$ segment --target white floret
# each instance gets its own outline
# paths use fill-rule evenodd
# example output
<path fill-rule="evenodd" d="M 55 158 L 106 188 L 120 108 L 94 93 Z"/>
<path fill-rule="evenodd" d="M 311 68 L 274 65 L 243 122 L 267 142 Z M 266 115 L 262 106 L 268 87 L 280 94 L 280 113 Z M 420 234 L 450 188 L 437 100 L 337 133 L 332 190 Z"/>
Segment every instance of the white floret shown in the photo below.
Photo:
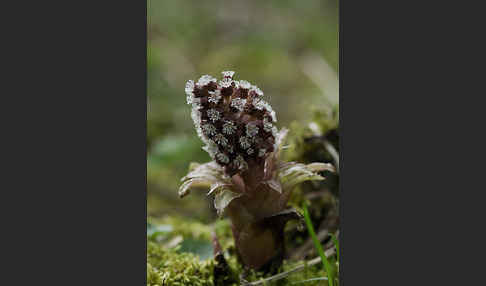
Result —
<path fill-rule="evenodd" d="M 222 73 L 223 77 L 228 78 L 232 78 L 235 73 L 234 71 L 223 71 Z"/>
<path fill-rule="evenodd" d="M 258 157 L 263 157 L 265 155 L 266 151 L 266 149 L 264 148 L 260 148 L 262 149 L 259 149 Z"/>
<path fill-rule="evenodd" d="M 279 138 L 278 137 L 279 132 L 278 131 L 277 127 L 274 126 L 272 129 L 272 134 L 275 139 Z M 277 140 L 276 139 L 274 145 L 273 143 L 274 149 L 275 150 L 279 149 L 278 148 Z"/>
<path fill-rule="evenodd" d="M 212 122 L 214 122 L 220 119 L 221 117 L 221 116 L 220 112 L 214 109 L 209 109 L 207 112 L 207 114 L 209 118 Z"/>
<path fill-rule="evenodd" d="M 210 97 L 209 95 L 208 101 L 211 102 L 215 103 L 217 104 L 221 98 L 222 97 L 221 94 L 220 90 L 217 90 L 213 92 L 211 91 L 209 91 Z"/>
<path fill-rule="evenodd" d="M 187 82 L 185 86 L 185 93 L 188 95 L 192 95 L 192 94 L 194 90 L 194 82 L 191 80 L 187 81 Z"/>
<path fill-rule="evenodd" d="M 255 137 L 258 133 L 259 129 L 253 122 L 251 122 L 246 125 L 246 132 L 247 136 L 251 137 Z"/>
<path fill-rule="evenodd" d="M 246 99 L 236 98 L 234 98 L 231 102 L 231 106 L 239 110 L 239 111 L 243 111 L 246 104 Z"/>
<path fill-rule="evenodd" d="M 229 163 L 229 158 L 223 153 L 219 152 L 216 154 L 216 158 L 221 162 L 225 164 Z"/>
<path fill-rule="evenodd" d="M 258 98 L 254 98 L 256 99 L 253 99 L 252 104 L 253 105 L 255 109 L 259 110 L 263 110 L 266 106 L 267 105 L 269 104 L 267 103 L 263 100 Z"/>
<path fill-rule="evenodd" d="M 264 105 L 265 109 L 269 112 L 273 122 L 277 122 L 276 114 L 274 110 L 272 108 L 270 104 L 266 103 Z"/>
<path fill-rule="evenodd" d="M 278 131 L 277 127 L 273 126 L 271 131 L 273 136 L 275 137 L 273 138 L 277 138 L 278 136 Z"/>
<path fill-rule="evenodd" d="M 204 134 L 208 135 L 209 136 L 215 135 L 216 133 L 216 128 L 211 124 L 208 123 L 203 125 L 202 124 L 201 128 Z"/>
<path fill-rule="evenodd" d="M 197 108 L 193 108 L 191 112 L 191 117 L 197 129 L 198 128 L 200 127 L 201 119 L 201 113 Z"/>
<path fill-rule="evenodd" d="M 223 136 L 225 135 L 220 134 L 216 134 L 218 135 L 214 136 L 213 140 L 218 144 L 224 147 L 226 147 L 228 144 L 228 139 Z"/>
<path fill-rule="evenodd" d="M 251 145 L 251 141 L 248 137 L 244 136 L 242 137 L 240 137 L 240 144 L 243 149 L 246 149 L 250 147 Z"/>
<path fill-rule="evenodd" d="M 233 80 L 229 78 L 224 78 L 223 80 L 219 81 L 219 86 L 222 88 L 227 88 L 231 86 L 233 82 Z"/>
<path fill-rule="evenodd" d="M 264 94 L 262 90 L 256 86 L 252 86 L 251 89 L 251 90 L 255 91 L 255 92 L 258 96 L 262 97 Z"/>
<path fill-rule="evenodd" d="M 204 75 L 198 80 L 197 85 L 200 86 L 205 86 L 209 84 L 211 82 L 217 82 L 217 79 L 209 75 Z"/>
<path fill-rule="evenodd" d="M 275 111 L 271 110 L 270 112 L 271 118 L 272 116 L 272 121 L 275 122 L 277 122 L 276 114 Z"/>
<path fill-rule="evenodd" d="M 235 124 L 231 121 L 227 121 L 223 124 L 222 128 L 222 132 L 225 134 L 230 135 L 234 133 L 236 129 L 236 128 Z"/>
<path fill-rule="evenodd" d="M 266 118 L 264 118 L 263 123 L 263 129 L 267 132 L 271 132 L 272 130 L 273 125 L 269 122 L 268 121 Z"/>
<path fill-rule="evenodd" d="M 238 168 L 238 169 L 242 170 L 246 170 L 248 167 L 247 163 L 246 162 L 242 156 L 240 155 L 239 155 L 235 158 L 234 162 Z"/>
<path fill-rule="evenodd" d="M 195 109 L 200 109 L 202 107 L 200 103 L 201 103 L 201 98 L 197 98 L 191 95 L 188 95 L 186 98 L 187 104 L 192 104 L 192 107 Z"/>
<path fill-rule="evenodd" d="M 239 82 L 239 86 L 244 89 L 250 89 L 252 86 L 248 81 L 244 80 L 240 80 Z"/>

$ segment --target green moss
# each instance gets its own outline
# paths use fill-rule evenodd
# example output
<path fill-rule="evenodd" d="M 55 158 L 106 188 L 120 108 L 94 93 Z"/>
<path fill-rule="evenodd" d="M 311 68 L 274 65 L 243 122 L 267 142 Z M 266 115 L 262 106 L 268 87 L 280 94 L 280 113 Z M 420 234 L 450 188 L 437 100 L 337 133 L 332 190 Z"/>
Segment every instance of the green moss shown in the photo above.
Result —
<path fill-rule="evenodd" d="M 321 264 L 317 264 L 319 265 L 315 265 L 307 267 L 303 270 L 295 272 L 288 276 L 288 278 L 281 282 L 281 285 L 291 285 L 292 283 L 318 277 L 325 277 L 325 272 L 323 269 Z M 290 270 L 294 268 L 302 263 L 302 261 L 295 261 L 291 262 L 285 261 L 282 268 L 282 271 L 286 271 Z M 309 286 L 310 285 L 326 285 L 321 281 L 313 281 L 311 282 L 307 282 L 301 285 Z"/>
<path fill-rule="evenodd" d="M 213 272 L 216 262 L 212 258 L 201 261 L 195 253 L 181 253 L 178 247 L 167 248 L 166 243 L 176 237 L 181 236 L 185 239 L 198 239 L 210 241 L 212 232 L 215 232 L 224 251 L 224 255 L 230 268 L 232 273 L 229 273 L 230 281 L 238 281 L 238 277 L 243 273 L 243 268 L 238 262 L 229 221 L 225 219 L 219 220 L 212 224 L 207 225 L 185 219 L 174 217 L 167 217 L 160 219 L 149 218 L 149 223 L 155 225 L 171 225 L 171 231 L 166 233 L 166 235 L 162 241 L 155 239 L 148 239 L 147 246 L 147 286 L 171 286 L 194 285 L 203 286 L 208 285 L 215 286 L 213 280 L 214 275 Z M 292 283 L 318 277 L 323 277 L 325 273 L 320 264 L 319 264 L 291 274 L 284 279 L 277 281 L 267 283 L 266 285 L 292 285 Z M 294 268 L 302 263 L 302 261 L 285 261 L 278 272 L 287 271 Z M 247 273 L 247 281 L 255 281 L 267 277 L 262 273 L 251 271 Z M 323 281 L 309 281 L 301 285 L 322 285 Z M 238 283 L 234 283 L 227 286 L 238 285 Z"/>
<path fill-rule="evenodd" d="M 149 236 L 147 247 L 147 285 L 151 286 L 190 285 L 213 285 L 213 272 L 215 261 L 211 258 L 205 260 L 201 260 L 196 253 L 181 252 L 180 245 L 168 247 L 171 242 L 179 236 L 184 240 L 196 240 L 208 243 L 212 241 L 212 232 L 216 233 L 222 247 L 225 251 L 225 256 L 231 269 L 234 269 L 236 273 L 242 272 L 236 258 L 229 220 L 218 220 L 212 224 L 205 224 L 184 218 L 168 216 L 162 218 L 148 218 L 148 224 L 155 226 L 170 226 L 169 231 L 155 235 Z"/>
<path fill-rule="evenodd" d="M 149 263 L 147 263 L 147 285 L 159 286 L 162 285 L 162 277 L 159 271 L 155 268 Z"/>
<path fill-rule="evenodd" d="M 329 112 L 318 109 L 313 110 L 312 120 L 306 124 L 294 121 L 290 124 L 289 128 L 290 130 L 288 140 L 287 138 L 288 147 L 283 155 L 286 161 L 297 161 L 307 163 L 318 161 L 332 161 L 332 157 L 323 147 L 322 141 L 326 139 L 330 141 L 339 149 L 339 143 L 338 138 L 334 138 L 339 132 L 339 107 L 336 107 L 333 111 Z"/>
<path fill-rule="evenodd" d="M 159 286 L 163 285 L 172 286 L 193 285 L 198 286 L 206 286 L 213 285 L 213 271 L 214 263 L 212 259 L 204 261 L 200 261 L 197 256 L 190 253 L 178 253 L 174 250 L 170 249 L 166 249 L 154 242 L 148 240 L 147 245 L 147 285 L 152 286 Z"/>

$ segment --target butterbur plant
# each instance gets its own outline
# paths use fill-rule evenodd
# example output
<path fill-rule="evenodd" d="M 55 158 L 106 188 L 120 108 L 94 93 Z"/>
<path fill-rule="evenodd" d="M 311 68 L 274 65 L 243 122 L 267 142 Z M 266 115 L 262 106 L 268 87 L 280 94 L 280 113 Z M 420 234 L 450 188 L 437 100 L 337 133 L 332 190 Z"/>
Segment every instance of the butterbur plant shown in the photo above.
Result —
<path fill-rule="evenodd" d="M 300 219 L 301 215 L 287 205 L 292 190 L 299 183 L 310 180 L 321 180 L 325 178 L 317 173 L 324 170 L 335 171 L 331 165 L 322 163 L 303 164 L 294 162 L 284 162 L 279 159 L 287 129 L 283 129 L 279 131 L 275 125 L 277 121 L 276 114 L 270 105 L 263 98 L 264 94 L 259 88 L 244 80 L 233 80 L 234 72 L 225 71 L 221 80 L 208 75 L 202 76 L 196 83 L 191 80 L 187 82 L 185 89 L 188 104 L 192 105 L 192 117 L 197 133 L 206 146 L 202 147 L 214 161 L 202 164 L 192 164 L 189 173 L 183 178 L 179 191 L 180 198 L 186 196 L 192 187 L 201 187 L 209 189 L 208 195 L 214 195 L 214 205 L 219 215 L 227 215 L 231 221 L 235 245 L 240 258 L 245 266 L 254 270 L 267 271 L 281 265 L 284 253 L 284 226 L 291 219 Z"/>

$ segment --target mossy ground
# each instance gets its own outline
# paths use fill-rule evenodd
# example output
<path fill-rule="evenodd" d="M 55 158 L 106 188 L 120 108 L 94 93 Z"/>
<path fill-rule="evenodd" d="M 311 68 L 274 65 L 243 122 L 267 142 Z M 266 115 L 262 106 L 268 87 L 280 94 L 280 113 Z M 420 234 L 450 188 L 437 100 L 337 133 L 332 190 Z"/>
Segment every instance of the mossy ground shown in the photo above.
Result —
<path fill-rule="evenodd" d="M 181 219 L 173 217 L 166 217 L 158 220 L 150 219 L 149 224 L 154 225 L 172 226 L 171 230 L 164 234 L 149 236 L 147 243 L 147 286 L 177 286 L 181 285 L 214 286 L 213 273 L 215 262 L 212 256 L 206 259 L 200 259 L 197 253 L 180 252 L 180 243 L 176 245 L 170 245 L 173 240 L 178 238 L 196 240 L 211 243 L 212 232 L 215 232 L 222 247 L 228 264 L 232 271 L 230 280 L 238 281 L 239 276 L 244 272 L 236 257 L 230 226 L 227 220 L 219 220 L 213 224 L 207 225 L 185 219 Z M 315 265 L 291 274 L 285 279 L 273 282 L 269 282 L 264 285 L 286 285 L 316 277 L 323 277 L 325 273 L 321 265 Z M 302 261 L 284 261 L 279 272 L 287 271 L 302 263 Z M 266 277 L 262 273 L 250 272 L 246 280 L 253 281 Z M 309 281 L 304 285 L 322 285 L 323 281 Z M 240 285 L 237 281 L 229 285 Z"/>

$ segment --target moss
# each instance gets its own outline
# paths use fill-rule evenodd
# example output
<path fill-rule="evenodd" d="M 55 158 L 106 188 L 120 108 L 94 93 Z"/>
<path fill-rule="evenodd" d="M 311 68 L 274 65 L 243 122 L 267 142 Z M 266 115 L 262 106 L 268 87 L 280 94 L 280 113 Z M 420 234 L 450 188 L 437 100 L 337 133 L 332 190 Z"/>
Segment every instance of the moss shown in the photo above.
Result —
<path fill-rule="evenodd" d="M 190 253 L 176 253 L 175 251 L 165 249 L 156 243 L 148 240 L 147 263 L 147 286 L 160 286 L 164 285 L 171 286 L 193 285 L 196 286 L 214 286 L 213 277 L 214 261 L 210 259 L 201 262 L 197 257 Z M 291 274 L 287 277 L 278 281 L 269 282 L 265 285 L 290 285 L 295 282 L 317 277 L 323 277 L 325 273 L 319 264 Z M 231 256 L 228 260 L 228 265 L 238 277 L 243 271 L 242 267 L 237 262 L 235 256 Z M 250 271 L 247 275 L 247 281 L 256 281 L 265 277 L 261 273 Z M 302 263 L 298 261 L 292 262 L 285 261 L 280 271 L 287 271 Z M 322 285 L 322 281 L 314 281 L 305 283 L 305 285 Z M 238 285 L 238 283 L 234 283 L 227 286 Z"/>
<path fill-rule="evenodd" d="M 322 141 L 325 139 L 328 140 L 339 150 L 339 117 L 338 106 L 333 111 L 327 112 L 323 110 L 316 109 L 313 111 L 312 120 L 307 124 L 303 124 L 295 121 L 290 124 L 290 130 L 288 140 L 288 147 L 284 155 L 286 160 L 291 161 L 297 161 L 306 163 L 318 161 L 325 162 L 332 162 L 332 156 L 323 147 Z"/>
<path fill-rule="evenodd" d="M 172 286 L 192 285 L 199 286 L 206 286 L 213 285 L 213 270 L 214 264 L 212 259 L 204 261 L 200 261 L 197 256 L 190 253 L 176 253 L 176 251 L 171 249 L 166 249 L 154 242 L 148 240 L 147 245 L 147 285 L 152 286 L 159 286 L 163 285 Z"/>
<path fill-rule="evenodd" d="M 147 263 L 147 285 L 151 285 L 155 286 L 155 285 L 159 286 L 162 285 L 162 276 L 159 271 L 155 268 L 149 263 Z"/>
<path fill-rule="evenodd" d="M 231 271 L 228 275 L 229 281 L 238 281 L 238 277 L 245 271 L 238 261 L 235 249 L 229 221 L 225 219 L 217 220 L 214 224 L 207 225 L 185 219 L 174 217 L 167 217 L 160 219 L 149 218 L 149 223 L 157 225 L 158 224 L 171 225 L 172 229 L 163 240 L 161 243 L 154 239 L 148 239 L 147 246 L 147 286 L 195 285 L 202 286 L 208 285 L 215 286 L 213 280 L 214 276 L 213 271 L 216 263 L 212 258 L 201 261 L 198 256 L 192 253 L 179 253 L 178 247 L 168 248 L 165 243 L 178 236 L 183 236 L 185 240 L 189 238 L 194 239 L 210 240 L 212 231 L 216 233 L 223 250 L 226 260 Z M 291 285 L 291 283 L 317 277 L 323 277 L 325 272 L 320 264 L 309 267 L 304 270 L 293 273 L 286 278 L 278 281 L 268 283 L 265 285 Z M 261 272 L 250 271 L 246 273 L 247 281 L 255 281 L 266 277 Z M 302 263 L 301 261 L 285 261 L 278 272 L 287 271 Z M 306 282 L 305 285 L 322 285 L 322 281 L 313 281 L 311 282 Z M 234 283 L 227 286 L 238 285 L 238 283 Z"/>
<path fill-rule="evenodd" d="M 303 270 L 292 273 L 288 278 L 283 280 L 280 285 L 291 285 L 292 283 L 318 277 L 325 277 L 325 272 L 323 269 L 322 264 L 318 264 L 311 266 L 307 267 Z M 302 261 L 297 261 L 291 262 L 285 261 L 281 271 L 286 271 L 290 270 L 294 268 L 302 263 Z M 304 284 L 300 284 L 303 285 L 309 286 L 312 285 L 326 285 L 321 281 L 313 281 L 311 282 L 307 282 Z"/>
<path fill-rule="evenodd" d="M 180 252 L 179 246 L 167 247 L 174 238 L 181 237 L 185 240 L 191 239 L 210 242 L 212 239 L 212 232 L 216 233 L 222 247 L 225 251 L 225 256 L 231 269 L 237 274 L 242 271 L 236 259 L 230 225 L 228 221 L 224 219 L 218 220 L 214 223 L 209 225 L 179 217 L 167 216 L 162 218 L 148 218 L 148 223 L 152 225 L 161 225 L 170 226 L 170 231 L 156 236 L 149 236 L 147 244 L 147 285 L 151 286 L 190 285 L 204 286 L 205 285 L 214 285 L 213 280 L 213 271 L 215 262 L 212 258 L 201 261 L 197 254 L 184 252 Z"/>

